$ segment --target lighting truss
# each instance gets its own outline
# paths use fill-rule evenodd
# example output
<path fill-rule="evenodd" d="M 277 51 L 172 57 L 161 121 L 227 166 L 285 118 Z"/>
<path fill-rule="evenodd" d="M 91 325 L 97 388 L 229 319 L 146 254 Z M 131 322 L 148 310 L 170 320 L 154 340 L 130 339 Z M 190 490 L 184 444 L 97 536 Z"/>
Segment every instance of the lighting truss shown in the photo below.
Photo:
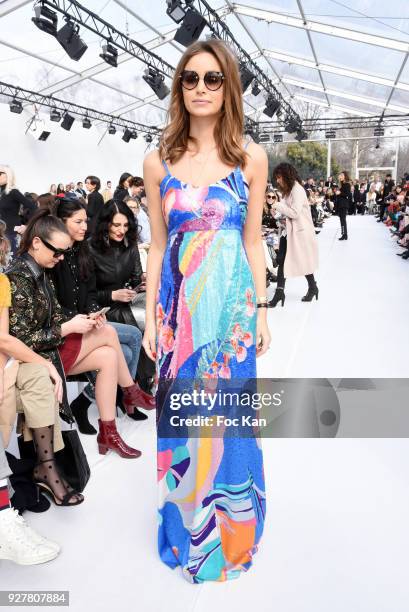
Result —
<path fill-rule="evenodd" d="M 67 17 L 72 21 L 96 34 L 109 43 L 131 55 L 142 62 L 158 71 L 165 76 L 172 78 L 174 70 L 172 66 L 153 52 L 149 50 L 143 45 L 132 39 L 123 33 L 91 11 L 80 4 L 75 0 L 40 0 L 38 4 L 47 6 L 62 14 Z"/>
<path fill-rule="evenodd" d="M 254 61 L 248 52 L 241 47 L 226 24 L 222 20 L 216 11 L 210 7 L 206 0 L 195 0 L 194 4 L 196 9 L 206 21 L 209 28 L 217 37 L 227 43 L 236 53 L 239 63 L 246 65 L 255 75 L 258 83 L 266 93 L 268 95 L 273 95 L 280 104 L 281 108 L 288 117 L 293 117 L 300 126 L 302 121 L 299 115 L 283 97 L 271 80 Z"/>
<path fill-rule="evenodd" d="M 150 126 L 105 113 L 70 102 L 64 101 L 56 98 L 52 96 L 48 96 L 8 84 L 0 81 L 0 99 L 4 97 L 7 99 L 14 100 L 23 104 L 33 104 L 42 107 L 49 108 L 55 111 L 61 112 L 61 115 L 69 114 L 83 120 L 95 121 L 105 123 L 109 126 L 113 126 L 124 129 L 129 129 L 133 132 L 150 133 L 148 134 L 160 135 L 160 130 L 155 126 Z"/>
<path fill-rule="evenodd" d="M 305 119 L 302 124 L 302 128 L 306 131 L 310 133 L 321 131 L 327 132 L 341 130 L 368 129 L 374 130 L 377 129 L 383 129 L 397 127 L 409 127 L 409 115 L 404 116 L 400 115 L 386 115 L 381 118 L 378 116 L 321 118 L 317 119 Z M 285 126 L 283 121 L 261 121 L 259 124 L 259 129 L 272 134 L 286 131 Z"/>

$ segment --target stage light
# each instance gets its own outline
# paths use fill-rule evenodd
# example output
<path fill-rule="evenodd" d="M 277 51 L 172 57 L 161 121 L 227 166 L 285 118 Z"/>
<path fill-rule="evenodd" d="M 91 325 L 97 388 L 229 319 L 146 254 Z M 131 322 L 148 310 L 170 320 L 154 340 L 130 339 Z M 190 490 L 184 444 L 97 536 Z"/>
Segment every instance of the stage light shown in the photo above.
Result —
<path fill-rule="evenodd" d="M 133 139 L 137 139 L 138 135 L 138 134 L 136 130 L 132 130 L 131 133 L 131 138 Z"/>
<path fill-rule="evenodd" d="M 51 109 L 50 114 L 50 120 L 53 122 L 58 122 L 60 121 L 62 116 L 60 110 L 59 112 L 55 107 Z"/>
<path fill-rule="evenodd" d="M 163 100 L 169 93 L 169 89 L 164 82 L 164 76 L 155 69 L 150 67 L 148 67 L 144 72 L 143 79 L 151 88 L 160 100 Z"/>
<path fill-rule="evenodd" d="M 182 6 L 181 2 L 177 0 L 167 0 L 167 8 L 166 12 L 171 18 L 175 23 L 180 23 L 184 18 L 186 14 L 185 10 Z"/>
<path fill-rule="evenodd" d="M 331 139 L 336 138 L 336 130 L 332 128 L 325 130 L 325 138 L 327 139 Z"/>
<path fill-rule="evenodd" d="M 193 8 L 189 8 L 180 26 L 176 32 L 174 38 L 174 40 L 187 47 L 192 43 L 198 40 L 204 28 L 207 24 L 205 19 Z"/>
<path fill-rule="evenodd" d="M 242 63 L 241 62 L 239 67 L 241 84 L 243 93 L 247 90 L 250 85 L 255 78 L 255 76 L 253 72 L 244 64 Z"/>
<path fill-rule="evenodd" d="M 385 131 L 383 127 L 379 126 L 374 128 L 374 136 L 378 137 L 380 136 L 384 136 Z"/>
<path fill-rule="evenodd" d="M 261 89 L 257 80 L 256 79 L 253 83 L 252 88 L 252 94 L 253 96 L 257 96 L 261 93 Z"/>
<path fill-rule="evenodd" d="M 42 131 L 38 139 L 40 141 L 46 141 L 49 136 L 50 136 L 50 132 L 48 131 Z"/>
<path fill-rule="evenodd" d="M 113 67 L 117 67 L 118 65 L 118 49 L 110 43 L 107 43 L 102 45 L 103 52 L 99 56 L 107 63 Z"/>
<path fill-rule="evenodd" d="M 41 30 L 51 35 L 55 36 L 57 32 L 57 27 L 58 19 L 57 14 L 49 8 L 45 6 L 38 5 L 34 7 L 35 17 L 32 18 L 33 23 Z"/>
<path fill-rule="evenodd" d="M 280 133 L 274 133 L 273 135 L 273 139 L 274 143 L 282 143 L 283 141 L 283 135 Z"/>
<path fill-rule="evenodd" d="M 73 116 L 72 116 L 67 113 L 65 113 L 63 119 L 62 124 L 61 122 L 61 127 L 67 131 L 69 131 L 71 128 L 75 120 Z"/>
<path fill-rule="evenodd" d="M 124 142 L 129 143 L 129 142 L 132 137 L 132 131 L 127 128 L 126 128 L 123 134 L 122 139 Z"/>
<path fill-rule="evenodd" d="M 9 103 L 10 111 L 13 113 L 17 114 L 21 114 L 23 110 L 23 108 L 22 103 L 18 100 L 14 99 Z"/>
<path fill-rule="evenodd" d="M 301 128 L 297 130 L 295 139 L 300 142 L 308 139 L 308 133 L 302 128 Z"/>
<path fill-rule="evenodd" d="M 108 132 L 109 134 L 114 135 L 116 134 L 116 127 L 112 124 L 110 124 L 108 128 Z"/>
<path fill-rule="evenodd" d="M 58 41 L 72 60 L 78 61 L 88 48 L 86 44 L 79 35 L 79 26 L 68 20 L 66 24 L 57 32 L 56 37 Z"/>
<path fill-rule="evenodd" d="M 146 134 L 144 137 L 145 141 L 147 144 L 152 143 L 153 139 L 153 138 L 151 134 Z"/>
<path fill-rule="evenodd" d="M 259 141 L 257 142 L 263 143 L 270 142 L 270 134 L 266 132 L 263 132 L 259 134 Z"/>
<path fill-rule="evenodd" d="M 263 111 L 263 113 L 267 115 L 268 117 L 272 118 L 280 108 L 280 102 L 270 95 L 267 99 L 266 102 L 266 106 Z"/>
<path fill-rule="evenodd" d="M 292 116 L 290 116 L 285 119 L 284 125 L 285 129 L 288 133 L 293 133 L 301 129 L 301 125 L 299 120 Z"/>
<path fill-rule="evenodd" d="M 92 124 L 89 118 L 87 117 L 86 116 L 83 120 L 82 124 L 83 128 L 88 129 L 90 129 L 92 125 Z"/>

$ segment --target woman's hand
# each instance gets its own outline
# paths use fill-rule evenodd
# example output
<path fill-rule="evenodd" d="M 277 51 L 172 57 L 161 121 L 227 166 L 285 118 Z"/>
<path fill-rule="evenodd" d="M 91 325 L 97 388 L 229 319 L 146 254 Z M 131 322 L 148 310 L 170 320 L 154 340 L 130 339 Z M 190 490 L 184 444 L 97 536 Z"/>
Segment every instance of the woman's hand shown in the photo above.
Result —
<path fill-rule="evenodd" d="M 69 333 L 76 333 L 83 334 L 87 333 L 93 329 L 96 325 L 96 320 L 88 318 L 87 315 L 79 314 L 74 317 L 68 322 L 69 326 Z"/>
<path fill-rule="evenodd" d="M 257 317 L 256 338 L 256 357 L 259 357 L 265 353 L 269 349 L 271 341 L 271 336 L 268 327 L 267 321 L 265 315 L 261 315 Z"/>
<path fill-rule="evenodd" d="M 61 378 L 57 370 L 53 364 L 49 360 L 45 364 L 49 372 L 50 377 L 54 384 L 54 393 L 56 398 L 59 403 L 61 403 L 63 396 L 63 383 Z"/>
<path fill-rule="evenodd" d="M 121 289 L 113 291 L 112 292 L 112 300 L 114 301 L 118 301 L 126 303 L 130 302 L 135 298 L 136 294 L 136 292 L 132 290 L 128 289 Z"/>
<path fill-rule="evenodd" d="M 95 321 L 95 326 L 98 330 L 99 329 L 105 325 L 107 320 L 106 319 L 106 315 L 104 314 L 98 314 L 98 312 L 92 312 L 94 313 L 89 313 L 88 318 L 89 318 Z"/>
<path fill-rule="evenodd" d="M 144 335 L 142 341 L 142 345 L 144 348 L 147 355 L 152 361 L 156 361 L 156 326 L 155 322 L 147 322 L 145 328 Z"/>

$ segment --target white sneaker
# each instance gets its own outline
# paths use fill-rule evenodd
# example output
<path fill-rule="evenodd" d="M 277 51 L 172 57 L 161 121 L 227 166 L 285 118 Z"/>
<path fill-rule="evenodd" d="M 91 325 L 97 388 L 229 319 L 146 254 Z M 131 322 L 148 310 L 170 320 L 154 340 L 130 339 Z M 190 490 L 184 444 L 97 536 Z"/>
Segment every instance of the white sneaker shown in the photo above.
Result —
<path fill-rule="evenodd" d="M 22 565 L 30 565 L 43 563 L 52 560 L 59 554 L 55 547 L 52 548 L 43 542 L 34 543 L 33 536 L 34 531 L 27 526 L 16 510 L 9 508 L 0 512 L 0 559 L 6 559 Z M 34 536 L 38 539 L 38 533 Z"/>
<path fill-rule="evenodd" d="M 61 548 L 59 544 L 46 538 L 30 527 L 23 517 L 15 510 L 13 511 L 17 514 L 16 520 L 21 526 L 24 530 L 28 539 L 29 539 L 36 545 L 44 545 L 51 549 L 55 550 L 58 554 L 60 552 Z"/>

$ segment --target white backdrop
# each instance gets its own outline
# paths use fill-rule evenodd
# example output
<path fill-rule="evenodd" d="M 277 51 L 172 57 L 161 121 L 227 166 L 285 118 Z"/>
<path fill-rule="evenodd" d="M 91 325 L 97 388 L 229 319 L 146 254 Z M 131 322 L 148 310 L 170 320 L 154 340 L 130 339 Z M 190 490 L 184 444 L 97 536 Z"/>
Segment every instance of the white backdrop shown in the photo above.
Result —
<path fill-rule="evenodd" d="M 25 134 L 27 123 L 33 114 L 25 111 L 20 115 L 10 113 L 8 105 L 0 104 L 0 162 L 12 166 L 16 174 L 17 186 L 22 192 L 28 191 L 40 194 L 48 191 L 52 183 L 84 180 L 87 175 L 92 174 L 100 177 L 103 188 L 107 180 L 111 180 L 114 188 L 121 173 L 126 171 L 132 174 L 142 176 L 143 160 L 147 146 L 142 136 L 126 144 L 122 139 L 122 132 L 117 131 L 115 135 L 106 135 L 99 146 L 98 143 L 103 133 L 103 127 L 84 129 L 79 121 L 76 121 L 69 132 L 62 129 L 58 123 L 47 122 L 46 127 L 51 133 L 46 142 L 40 142 L 29 133 Z"/>

